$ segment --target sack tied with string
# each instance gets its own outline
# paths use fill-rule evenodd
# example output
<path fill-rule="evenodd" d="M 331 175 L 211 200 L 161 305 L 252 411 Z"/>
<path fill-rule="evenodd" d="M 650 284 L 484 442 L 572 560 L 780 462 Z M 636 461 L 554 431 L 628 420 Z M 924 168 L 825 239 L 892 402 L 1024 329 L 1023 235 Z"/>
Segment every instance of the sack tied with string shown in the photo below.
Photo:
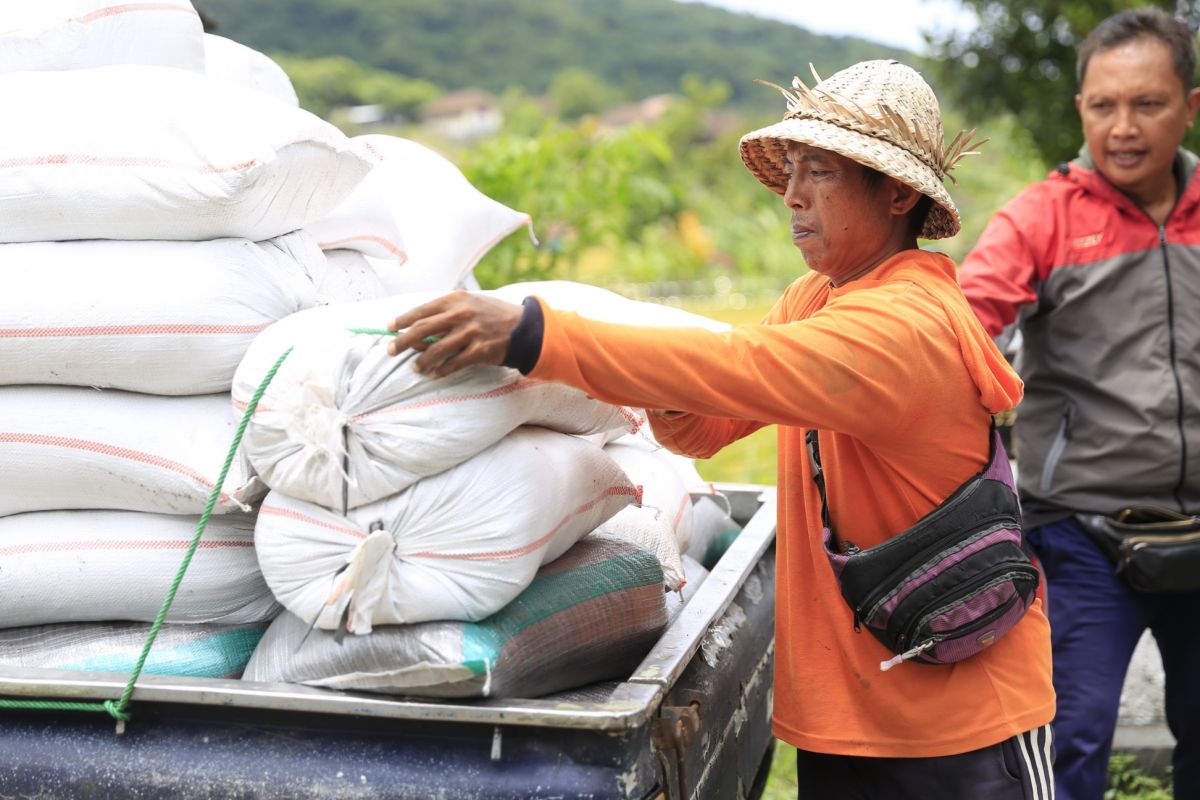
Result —
<path fill-rule="evenodd" d="M 534 425 L 565 433 L 584 434 L 634 427 L 638 420 L 626 409 L 597 401 L 574 388 L 527 378 L 505 367 L 475 366 L 438 379 L 416 373 L 410 361 L 387 354 L 388 335 L 352 332 L 357 326 L 380 331 L 400 313 L 429 299 L 431 295 L 416 294 L 307 310 L 273 325 L 255 340 L 235 374 L 233 394 L 234 407 L 242 411 L 269 369 L 283 352 L 292 349 L 265 391 L 247 429 L 243 445 L 247 457 L 267 485 L 281 493 L 334 509 L 353 508 L 394 495 L 421 479 L 463 463 L 521 425 Z"/>
<path fill-rule="evenodd" d="M 374 626 L 435 620 L 479 620 L 499 610 L 529 584 L 538 568 L 559 555 L 637 497 L 637 492 L 611 458 L 585 440 L 540 428 L 522 427 L 457 467 L 424 479 L 383 500 L 351 508 L 345 515 L 273 490 L 261 505 L 254 544 L 265 579 L 280 602 L 299 617 L 326 630 L 345 629 L 357 634 L 369 634 Z"/>

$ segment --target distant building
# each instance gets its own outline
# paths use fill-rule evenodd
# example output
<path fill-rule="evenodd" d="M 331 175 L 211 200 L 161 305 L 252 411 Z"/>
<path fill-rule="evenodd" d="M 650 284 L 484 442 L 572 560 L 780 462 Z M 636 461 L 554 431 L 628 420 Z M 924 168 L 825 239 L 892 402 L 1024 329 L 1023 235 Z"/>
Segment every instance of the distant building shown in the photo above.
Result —
<path fill-rule="evenodd" d="M 677 98 L 670 94 L 660 94 L 645 98 L 637 102 L 613 107 L 599 116 L 599 126 L 602 131 L 618 130 L 636 124 L 651 124 L 661 119 L 667 112 Z"/>
<path fill-rule="evenodd" d="M 432 131 L 455 141 L 468 141 L 492 135 L 500 130 L 503 122 L 503 115 L 495 98 L 480 89 L 465 89 L 447 93 L 421 107 L 420 116 L 422 123 Z"/>

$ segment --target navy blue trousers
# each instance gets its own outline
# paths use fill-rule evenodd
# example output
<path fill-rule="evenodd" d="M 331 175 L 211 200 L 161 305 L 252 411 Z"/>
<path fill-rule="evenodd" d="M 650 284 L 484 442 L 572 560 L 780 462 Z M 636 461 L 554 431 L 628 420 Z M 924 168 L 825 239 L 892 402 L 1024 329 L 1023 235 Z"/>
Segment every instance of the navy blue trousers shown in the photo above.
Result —
<path fill-rule="evenodd" d="M 1101 800 L 1117 717 L 1120 694 L 1133 650 L 1145 629 L 1151 629 L 1162 655 L 1165 674 L 1165 704 L 1168 726 L 1178 743 L 1173 756 L 1175 800 L 1200 800 L 1200 592 L 1174 595 L 1152 595 L 1133 591 L 1115 573 L 1112 565 L 1072 518 L 1030 530 L 1028 537 L 1045 570 L 1053 650 L 1053 681 L 1057 696 L 1057 713 L 1053 722 L 1057 800 Z"/>

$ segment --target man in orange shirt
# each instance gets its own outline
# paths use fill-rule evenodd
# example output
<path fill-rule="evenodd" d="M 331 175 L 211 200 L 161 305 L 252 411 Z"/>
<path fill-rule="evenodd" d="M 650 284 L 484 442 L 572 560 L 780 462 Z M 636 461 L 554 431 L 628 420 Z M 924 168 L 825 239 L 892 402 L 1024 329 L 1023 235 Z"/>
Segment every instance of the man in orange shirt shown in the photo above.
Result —
<path fill-rule="evenodd" d="M 959 231 L 959 215 L 942 182 L 968 144 L 962 137 L 946 148 L 936 97 L 918 73 L 892 60 L 859 63 L 809 88 L 795 80 L 784 121 L 742 137 L 741 156 L 756 178 L 782 196 L 791 214 L 791 234 L 811 270 L 791 285 L 762 324 L 737 327 L 727 333 L 614 325 L 552 310 L 535 297 L 519 307 L 459 291 L 396 318 L 392 353 L 417 348 L 416 368 L 435 377 L 472 364 L 506 364 L 538 378 L 563 381 L 609 402 L 648 408 L 658 440 L 676 451 L 702 458 L 767 424 L 779 425 L 779 510 L 774 733 L 798 748 L 798 781 L 802 798 L 1049 798 L 1053 787 L 1049 722 L 1054 713 L 1048 626 L 1038 601 L 1003 638 L 969 659 L 946 665 L 904 664 L 885 672 L 879 664 L 893 654 L 871 636 L 856 632 L 854 614 L 842 598 L 822 542 L 821 498 L 812 475 L 804 434 L 818 429 L 829 515 L 863 549 L 880 544 L 924 517 L 988 462 L 991 415 L 1017 404 L 1022 385 L 976 320 L 960 291 L 951 259 L 917 249 L 917 238 L 943 238 Z"/>

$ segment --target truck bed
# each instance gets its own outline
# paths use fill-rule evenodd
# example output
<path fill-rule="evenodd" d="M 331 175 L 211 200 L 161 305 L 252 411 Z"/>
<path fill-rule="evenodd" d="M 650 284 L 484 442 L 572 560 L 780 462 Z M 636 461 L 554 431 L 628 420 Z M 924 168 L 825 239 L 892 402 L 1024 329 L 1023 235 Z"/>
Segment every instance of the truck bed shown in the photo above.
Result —
<path fill-rule="evenodd" d="M 110 717 L 99 713 L 0 710 L 0 798 L 531 798 L 755 798 L 764 784 L 772 750 L 770 725 L 773 654 L 775 497 L 773 487 L 721 484 L 743 531 L 629 678 L 535 699 L 421 700 L 283 684 L 142 675 L 133 694 L 132 719 L 119 736 Z M 124 674 L 0 668 L 0 698 L 103 700 L 119 696 L 128 678 Z"/>

